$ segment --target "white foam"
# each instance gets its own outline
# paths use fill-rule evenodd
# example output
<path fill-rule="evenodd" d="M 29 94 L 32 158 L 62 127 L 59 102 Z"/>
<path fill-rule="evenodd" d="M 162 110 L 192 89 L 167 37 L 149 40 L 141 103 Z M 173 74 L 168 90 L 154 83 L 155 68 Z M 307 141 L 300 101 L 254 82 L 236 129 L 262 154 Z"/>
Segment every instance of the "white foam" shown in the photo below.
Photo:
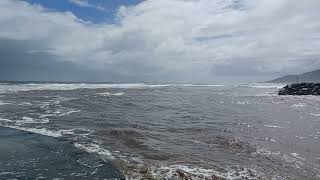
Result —
<path fill-rule="evenodd" d="M 112 94 L 108 92 L 104 92 L 102 93 L 98 93 L 95 95 L 104 96 L 111 96 Z"/>
<path fill-rule="evenodd" d="M 3 126 L 6 127 L 11 128 L 24 131 L 30 132 L 43 135 L 53 137 L 60 137 L 62 136 L 61 131 L 55 131 L 49 130 L 45 128 L 39 128 L 41 129 L 34 128 L 30 128 L 15 126 Z"/>
<path fill-rule="evenodd" d="M 309 114 L 316 117 L 320 117 L 320 113 L 311 113 Z"/>
<path fill-rule="evenodd" d="M 76 129 L 61 130 L 61 133 L 64 135 L 80 135 L 85 136 L 89 135 L 95 131 L 89 129 L 83 128 L 74 128 Z"/>
<path fill-rule="evenodd" d="M 10 103 L 0 101 L 0 106 L 10 104 Z"/>
<path fill-rule="evenodd" d="M 29 102 L 28 102 L 21 102 L 23 103 L 19 103 L 18 105 L 22 106 L 26 106 L 24 105 L 29 106 L 33 104 Z"/>
<path fill-rule="evenodd" d="M 81 110 L 76 110 L 71 108 L 67 108 L 60 105 L 58 101 L 53 102 L 55 103 L 53 104 L 58 105 L 60 106 L 54 108 L 57 108 L 53 110 L 50 109 L 50 103 L 47 103 L 40 106 L 41 109 L 46 111 L 46 114 L 42 114 L 41 113 L 40 118 L 53 117 L 67 116 L 72 114 L 75 113 L 81 112 Z"/>
<path fill-rule="evenodd" d="M 113 94 L 109 92 L 104 92 L 102 93 L 97 93 L 96 95 L 108 97 L 109 96 L 123 96 L 124 94 L 124 92 L 115 93 Z"/>
<path fill-rule="evenodd" d="M 277 142 L 275 139 L 266 137 L 265 139 L 271 142 Z"/>
<path fill-rule="evenodd" d="M 213 179 L 213 175 L 222 179 L 227 179 L 231 180 L 235 179 L 252 177 L 251 175 L 253 174 L 259 177 L 263 175 L 263 173 L 259 173 L 255 170 L 250 168 L 238 168 L 242 170 L 234 170 L 230 168 L 229 167 L 227 173 L 222 173 L 212 169 L 208 169 L 199 167 L 195 167 L 183 165 L 170 165 L 168 166 L 161 166 L 160 168 L 156 167 L 151 167 L 151 175 L 156 179 L 180 179 L 178 174 L 176 173 L 178 172 L 182 173 L 194 180 L 209 179 Z"/>
<path fill-rule="evenodd" d="M 89 153 L 94 153 L 99 155 L 103 158 L 111 159 L 115 159 L 114 158 L 109 150 L 106 149 L 101 147 L 100 145 L 93 143 L 85 144 L 79 143 L 75 143 L 74 146 L 78 148 L 82 149 L 88 152 Z"/>
<path fill-rule="evenodd" d="M 57 116 L 65 116 L 75 113 L 82 112 L 79 110 L 70 110 L 63 113 L 61 113 Z"/>
<path fill-rule="evenodd" d="M 126 89 L 135 89 L 156 88 L 160 88 L 173 86 L 180 87 L 219 87 L 230 86 L 232 85 L 218 84 L 156 84 L 134 83 L 121 83 L 117 84 L 97 83 L 41 83 L 30 83 L 28 84 L 0 84 L 0 93 L 3 93 L 19 91 L 42 90 L 64 90 L 87 89 L 109 88 Z M 283 85 L 275 84 L 250 84 L 248 85 L 236 85 L 234 86 L 238 86 L 258 88 L 279 88 L 283 87 Z"/>
<path fill-rule="evenodd" d="M 291 153 L 291 155 L 295 157 L 299 156 L 299 154 L 297 153 Z"/>
<path fill-rule="evenodd" d="M 283 101 L 272 101 L 274 100 L 270 101 L 274 104 L 285 104 L 287 102 Z"/>
<path fill-rule="evenodd" d="M 295 108 L 305 107 L 307 105 L 304 103 L 297 103 L 299 104 L 294 104 L 290 107 Z"/>
<path fill-rule="evenodd" d="M 23 118 L 22 116 L 22 120 L 19 120 L 15 122 L 20 125 L 25 124 L 35 124 L 39 123 L 42 124 L 49 123 L 49 119 L 45 118 L 40 119 L 36 119 L 29 117 L 24 116 Z"/>
<path fill-rule="evenodd" d="M 243 105 L 245 105 L 252 104 L 248 101 L 237 101 L 236 104 Z"/>
<path fill-rule="evenodd" d="M 271 151 L 263 147 L 257 147 L 257 149 L 255 153 L 266 156 L 277 156 L 281 155 L 280 151 L 274 152 Z"/>
<path fill-rule="evenodd" d="M 274 128 L 282 128 L 284 127 L 273 125 L 264 125 L 265 127 Z"/>
<path fill-rule="evenodd" d="M 118 92 L 120 93 L 115 93 L 112 95 L 117 96 L 122 96 L 126 93 L 122 92 Z"/>
<path fill-rule="evenodd" d="M 172 86 L 176 86 L 189 87 L 222 87 L 227 86 L 229 85 L 215 84 L 172 84 Z"/>
<path fill-rule="evenodd" d="M 263 89 L 268 89 L 272 88 L 279 89 L 283 88 L 286 85 L 282 84 L 278 84 L 266 83 L 254 83 L 252 84 L 237 85 L 235 86 L 249 87 Z"/>
<path fill-rule="evenodd" d="M 0 84 L 0 92 L 2 93 L 20 91 L 41 90 L 68 90 L 83 89 L 87 89 L 108 88 L 118 88 L 133 89 L 148 88 L 152 88 L 165 87 L 172 86 L 172 84 L 165 84 L 153 85 L 141 83 L 130 83 L 110 84 L 103 84 L 83 83 L 46 83 L 40 84 L 31 83 L 27 84 Z"/>
<path fill-rule="evenodd" d="M 13 121 L 8 119 L 0 118 L 0 121 L 7 122 L 13 122 Z"/>
<path fill-rule="evenodd" d="M 301 139 L 305 139 L 305 137 L 301 136 L 296 136 L 296 138 Z"/>

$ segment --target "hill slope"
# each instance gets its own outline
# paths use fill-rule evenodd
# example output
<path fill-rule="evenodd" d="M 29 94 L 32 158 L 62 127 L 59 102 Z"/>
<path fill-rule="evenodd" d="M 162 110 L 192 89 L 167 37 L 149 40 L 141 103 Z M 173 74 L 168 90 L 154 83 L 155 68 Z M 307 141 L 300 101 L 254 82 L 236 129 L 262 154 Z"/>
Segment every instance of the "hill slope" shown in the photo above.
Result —
<path fill-rule="evenodd" d="M 317 83 L 315 82 L 320 82 L 320 69 L 313 71 L 298 75 L 287 75 L 270 81 L 265 82 L 268 83 L 296 83 L 297 81 L 297 76 L 299 77 L 299 82 L 312 82 Z"/>

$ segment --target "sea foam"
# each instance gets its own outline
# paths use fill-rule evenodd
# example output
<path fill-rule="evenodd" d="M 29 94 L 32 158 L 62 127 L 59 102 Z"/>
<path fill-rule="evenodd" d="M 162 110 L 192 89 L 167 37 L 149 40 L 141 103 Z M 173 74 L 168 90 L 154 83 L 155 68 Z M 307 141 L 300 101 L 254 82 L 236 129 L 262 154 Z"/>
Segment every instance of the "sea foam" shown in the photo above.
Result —
<path fill-rule="evenodd" d="M 53 137 L 60 137 L 62 136 L 61 131 L 57 131 L 49 130 L 45 128 L 38 128 L 40 129 L 34 128 L 21 127 L 17 126 L 4 126 L 2 127 L 6 127 L 19 130 L 30 132 L 43 135 Z"/>

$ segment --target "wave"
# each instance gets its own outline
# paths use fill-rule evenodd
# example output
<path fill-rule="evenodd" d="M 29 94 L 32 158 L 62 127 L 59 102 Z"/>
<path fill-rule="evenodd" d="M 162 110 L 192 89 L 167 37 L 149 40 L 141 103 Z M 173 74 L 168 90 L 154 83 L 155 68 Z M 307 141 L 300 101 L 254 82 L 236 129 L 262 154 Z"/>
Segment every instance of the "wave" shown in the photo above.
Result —
<path fill-rule="evenodd" d="M 231 84 L 156 84 L 134 83 L 120 83 L 110 84 L 104 83 L 106 84 L 96 83 L 97 84 L 91 83 L 29 83 L 27 84 L 0 84 L 0 93 L 17 92 L 21 91 L 42 90 L 65 90 L 88 89 L 110 88 L 123 89 L 142 89 L 151 88 L 176 87 L 223 87 L 227 86 L 234 87 L 238 87 L 261 88 L 276 88 L 278 89 L 283 87 L 283 84 L 267 84 L 263 83 L 243 84 L 237 84 L 239 85 Z"/>
<path fill-rule="evenodd" d="M 171 86 L 171 84 L 152 85 L 148 84 L 140 83 L 130 83 L 124 84 L 126 83 L 120 84 L 101 84 L 81 83 L 67 83 L 63 84 L 57 83 L 47 83 L 39 84 L 31 83 L 29 84 L 0 84 L 0 93 L 14 92 L 21 91 L 42 90 L 67 90 L 84 89 L 88 89 L 109 88 L 130 89 L 152 88 L 165 87 Z"/>
<path fill-rule="evenodd" d="M 291 106 L 289 107 L 296 108 L 305 107 L 307 105 L 304 103 L 297 103 L 299 104 L 294 104 Z"/>
<path fill-rule="evenodd" d="M 199 167 L 184 165 L 161 165 L 159 166 L 137 167 L 137 169 L 131 170 L 130 174 L 125 178 L 130 180 L 147 179 L 190 179 L 194 180 L 213 179 L 227 179 L 231 180 L 242 179 L 262 179 L 267 176 L 251 167 L 235 167 L 237 166 L 224 168 L 224 172 L 220 172 L 216 170 Z M 129 168 L 133 168 L 132 166 Z"/>
<path fill-rule="evenodd" d="M 22 125 L 23 124 L 45 124 L 50 122 L 49 119 L 45 118 L 37 119 L 25 116 L 20 120 L 18 120 L 17 119 L 16 124 Z"/>
<path fill-rule="evenodd" d="M 106 92 L 102 92 L 104 93 L 98 93 L 95 95 L 102 96 L 106 96 L 104 97 L 113 96 L 122 96 L 126 93 L 122 92 L 114 93 Z"/>
<path fill-rule="evenodd" d="M 264 125 L 264 127 L 273 128 L 285 128 L 280 126 L 275 125 Z"/>
<path fill-rule="evenodd" d="M 251 84 L 244 84 L 236 85 L 234 86 L 243 87 L 248 87 L 262 89 L 276 88 L 277 89 L 283 88 L 286 84 L 278 84 L 262 83 L 253 83 Z"/>
<path fill-rule="evenodd" d="M 320 117 L 320 113 L 310 113 L 311 116 Z"/>
<path fill-rule="evenodd" d="M 0 101 L 0 106 L 5 105 L 11 104 L 11 103 Z"/>
<path fill-rule="evenodd" d="M 43 135 L 53 137 L 61 137 L 62 135 L 61 131 L 57 130 L 59 131 L 50 130 L 45 128 L 30 128 L 17 126 L 3 125 L 2 126 L 4 127 L 20 130 L 34 133 Z"/>
<path fill-rule="evenodd" d="M 114 159 L 114 157 L 113 157 L 111 152 L 108 150 L 95 143 L 74 143 L 74 146 L 80 149 L 82 149 L 88 152 L 89 153 L 91 153 L 98 154 L 100 157 L 110 159 Z"/>
<path fill-rule="evenodd" d="M 167 172 L 164 177 L 170 179 L 174 178 L 191 179 L 201 180 L 199 179 L 228 179 L 230 180 L 242 178 L 240 179 L 250 179 L 262 177 L 263 175 L 264 174 L 260 173 L 252 168 L 240 168 L 236 170 L 229 168 L 225 170 L 228 172 L 222 173 L 212 169 L 207 169 L 199 167 L 195 167 L 183 165 L 170 165 L 172 166 L 162 167 L 153 171 L 153 175 L 156 176 L 158 175 L 157 171 L 166 170 Z"/>

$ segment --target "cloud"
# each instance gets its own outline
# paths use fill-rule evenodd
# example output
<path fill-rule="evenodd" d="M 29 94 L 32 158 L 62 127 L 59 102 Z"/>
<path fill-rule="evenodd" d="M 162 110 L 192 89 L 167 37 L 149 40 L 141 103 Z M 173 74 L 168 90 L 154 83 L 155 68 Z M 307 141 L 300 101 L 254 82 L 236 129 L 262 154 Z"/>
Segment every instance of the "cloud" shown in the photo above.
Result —
<path fill-rule="evenodd" d="M 91 4 L 87 1 L 89 0 L 69 0 L 69 2 L 81 7 L 92 8 L 94 8 L 101 11 L 105 11 L 106 9 L 104 7 L 97 5 Z"/>
<path fill-rule="evenodd" d="M 69 2 L 73 3 L 81 7 L 93 7 L 93 5 L 89 4 L 88 1 L 84 0 L 69 0 Z"/>
<path fill-rule="evenodd" d="M 132 77 L 136 80 L 173 81 L 186 81 L 207 82 L 214 81 L 219 76 L 231 76 L 235 72 L 238 77 L 245 76 L 272 76 L 287 73 L 294 74 L 320 67 L 319 59 L 320 55 L 320 26 L 319 13 L 320 4 L 318 0 L 259 0 L 255 1 L 243 0 L 152 0 L 144 1 L 135 6 L 119 8 L 117 22 L 113 24 L 104 23 L 94 24 L 78 18 L 69 12 L 53 12 L 42 7 L 15 0 L 1 0 L 0 5 L 0 38 L 21 41 L 32 41 L 35 45 L 26 51 L 30 53 L 44 53 L 59 62 L 68 62 L 84 67 L 92 71 L 112 71 L 113 77 Z M 224 70 L 216 70 L 220 68 Z"/>

